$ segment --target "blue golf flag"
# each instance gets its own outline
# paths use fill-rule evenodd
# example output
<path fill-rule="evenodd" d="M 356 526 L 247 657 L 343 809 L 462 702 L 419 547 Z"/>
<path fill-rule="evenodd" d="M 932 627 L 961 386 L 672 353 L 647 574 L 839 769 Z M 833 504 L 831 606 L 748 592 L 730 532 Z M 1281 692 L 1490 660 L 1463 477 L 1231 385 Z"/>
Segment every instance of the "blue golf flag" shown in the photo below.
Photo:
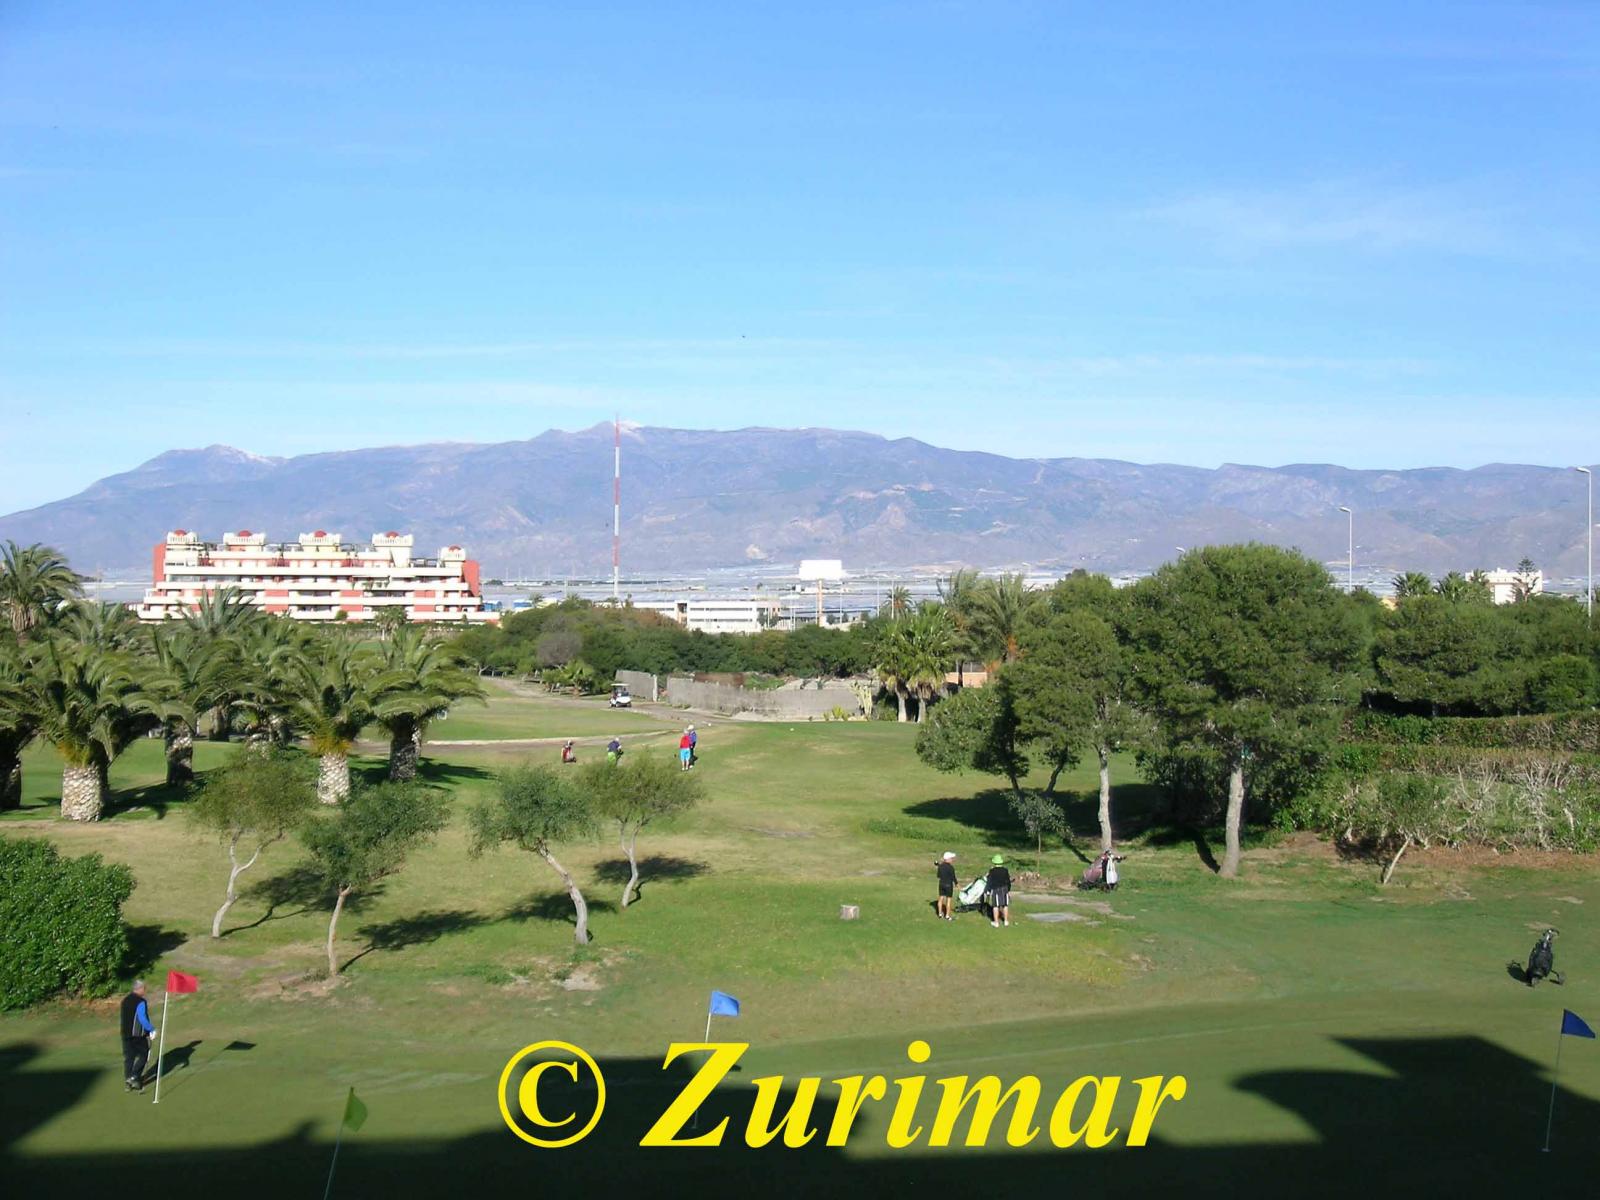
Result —
<path fill-rule="evenodd" d="M 1595 1039 L 1596 1034 L 1585 1021 L 1570 1011 L 1564 1009 L 1561 1031 L 1561 1035 Z"/>
<path fill-rule="evenodd" d="M 709 1015 L 720 1015 L 736 1017 L 740 1015 L 740 1005 L 738 1000 L 730 995 L 717 990 L 712 990 L 710 1000 Z M 1587 1036 L 1595 1036 L 1591 1032 Z"/>

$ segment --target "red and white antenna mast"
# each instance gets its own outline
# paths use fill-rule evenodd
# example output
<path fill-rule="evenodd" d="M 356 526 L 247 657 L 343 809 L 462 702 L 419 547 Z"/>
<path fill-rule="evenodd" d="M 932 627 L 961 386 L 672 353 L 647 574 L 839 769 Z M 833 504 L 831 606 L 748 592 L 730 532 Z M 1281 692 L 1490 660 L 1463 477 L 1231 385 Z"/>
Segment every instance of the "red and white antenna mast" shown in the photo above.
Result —
<path fill-rule="evenodd" d="M 613 526 L 613 602 L 620 600 L 619 586 L 620 582 L 620 415 L 614 420 L 614 499 Z"/>

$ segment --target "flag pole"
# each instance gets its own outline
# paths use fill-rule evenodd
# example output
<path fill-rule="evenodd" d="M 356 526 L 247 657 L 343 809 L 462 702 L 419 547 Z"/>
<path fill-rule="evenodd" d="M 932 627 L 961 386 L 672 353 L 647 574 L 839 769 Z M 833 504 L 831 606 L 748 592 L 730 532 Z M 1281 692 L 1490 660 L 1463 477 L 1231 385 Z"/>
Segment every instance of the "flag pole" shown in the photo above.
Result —
<path fill-rule="evenodd" d="M 341 1115 L 336 1141 L 324 1194 L 324 1200 L 329 1200 L 340 1147 L 342 1143 L 342 1135 L 345 1124 L 345 1118 Z"/>
<path fill-rule="evenodd" d="M 712 1014 L 708 1003 L 708 1011 L 705 1036 L 703 1040 L 708 1044 L 710 1034 L 712 1019 Z M 697 1106 L 692 1117 L 691 1126 L 692 1130 L 698 1128 L 699 1106 Z"/>
<path fill-rule="evenodd" d="M 1553 1113 L 1559 1074 L 1559 1067 L 1562 1045 L 1565 1035 L 1565 1025 L 1563 1025 L 1562 1032 L 1558 1034 L 1558 1047 L 1552 1081 L 1551 1094 L 1547 1119 L 1546 1140 L 1541 1152 L 1548 1153 L 1550 1149 L 1551 1133 L 1553 1122 Z"/>
<path fill-rule="evenodd" d="M 156 1064 L 156 1079 L 154 1104 L 158 1104 L 162 1073 L 161 1068 L 161 1062 L 164 1051 L 164 1035 L 171 993 L 170 988 L 164 993 L 163 1012 Z"/>

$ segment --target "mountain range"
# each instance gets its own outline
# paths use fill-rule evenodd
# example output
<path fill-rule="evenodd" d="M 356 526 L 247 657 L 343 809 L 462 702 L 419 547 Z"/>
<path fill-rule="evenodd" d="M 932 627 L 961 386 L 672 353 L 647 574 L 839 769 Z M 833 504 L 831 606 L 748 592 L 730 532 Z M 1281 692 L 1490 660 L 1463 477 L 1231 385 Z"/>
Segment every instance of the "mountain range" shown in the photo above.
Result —
<path fill-rule="evenodd" d="M 842 558 L 847 569 L 973 566 L 1146 571 L 1188 546 L 1253 539 L 1296 547 L 1339 566 L 1346 556 L 1346 505 L 1355 510 L 1357 569 L 1445 570 L 1510 566 L 1527 556 L 1557 578 L 1584 572 L 1583 478 L 1566 468 L 1497 464 L 1468 469 L 1356 470 L 1330 465 L 1196 467 L 1083 458 L 1020 459 L 862 433 L 821 429 L 712 431 L 623 426 L 623 573 L 793 563 L 803 558 Z M 352 542 L 391 528 L 415 533 L 420 553 L 458 542 L 480 559 L 487 574 L 607 574 L 611 547 L 612 425 L 495 444 L 427 444 L 272 458 L 224 446 L 170 451 L 64 499 L 0 517 L 0 538 L 54 545 L 84 571 L 146 571 L 151 547 L 173 528 L 197 530 L 209 539 L 246 527 L 285 541 L 313 528 L 339 532 Z"/>

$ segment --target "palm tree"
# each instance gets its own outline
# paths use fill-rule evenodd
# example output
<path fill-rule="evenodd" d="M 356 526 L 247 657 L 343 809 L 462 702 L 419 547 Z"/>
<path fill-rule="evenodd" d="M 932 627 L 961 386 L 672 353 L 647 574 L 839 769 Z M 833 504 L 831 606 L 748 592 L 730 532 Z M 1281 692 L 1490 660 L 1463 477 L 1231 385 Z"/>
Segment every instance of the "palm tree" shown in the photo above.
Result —
<path fill-rule="evenodd" d="M 241 689 L 242 681 L 238 647 L 230 641 L 207 641 L 188 625 L 157 628 L 152 635 L 153 660 L 164 686 L 163 696 L 168 712 L 164 727 L 167 785 L 185 785 L 193 780 L 193 746 L 202 716 L 223 706 Z"/>
<path fill-rule="evenodd" d="M 898 721 L 904 723 L 908 720 L 907 701 L 910 694 L 910 680 L 913 670 L 912 653 L 906 629 L 906 622 L 902 621 L 883 621 L 872 638 L 875 671 L 882 686 L 894 695 L 898 706 Z"/>
<path fill-rule="evenodd" d="M 166 711 L 149 674 L 129 654 L 52 637 L 37 645 L 26 660 L 22 682 L 22 701 L 37 723 L 39 735 L 52 744 L 63 759 L 61 815 L 72 820 L 95 821 L 103 815 L 108 793 L 107 774 L 111 763 L 133 740 L 162 719 Z"/>
<path fill-rule="evenodd" d="M 82 577 L 73 572 L 64 556 L 52 548 L 37 543 L 21 548 L 13 541 L 7 541 L 0 551 L 0 609 L 19 641 L 52 619 L 59 608 L 82 595 Z"/>
<path fill-rule="evenodd" d="M 975 650 L 992 669 L 999 664 L 1014 661 L 1018 655 L 1020 635 L 1028 612 L 1039 599 L 1038 594 L 1027 590 L 1024 575 L 1008 574 L 982 580 L 974 589 L 970 604 L 969 629 Z"/>
<path fill-rule="evenodd" d="M 62 610 L 57 622 L 63 637 L 78 644 L 94 646 L 102 650 L 135 654 L 143 650 L 146 643 L 146 630 L 126 605 L 101 602 L 79 602 Z"/>
<path fill-rule="evenodd" d="M 1408 571 L 1393 577 L 1391 582 L 1395 598 L 1399 600 L 1431 594 L 1433 588 L 1432 581 L 1426 574 L 1414 571 Z"/>
<path fill-rule="evenodd" d="M 879 613 L 888 617 L 892 620 L 897 620 L 907 614 L 912 606 L 911 593 L 905 585 L 897 585 L 891 589 Z"/>
<path fill-rule="evenodd" d="M 975 653 L 971 628 L 971 613 L 974 597 L 982 581 L 981 573 L 973 568 L 959 568 L 946 579 L 938 582 L 938 592 L 941 600 L 950 613 L 956 629 L 956 642 L 958 682 L 964 685 L 964 669 L 967 658 Z"/>
<path fill-rule="evenodd" d="M 240 680 L 237 692 L 231 699 L 231 711 L 237 711 L 243 719 L 247 750 L 264 753 L 274 745 L 286 743 L 289 736 L 289 719 L 292 697 L 291 672 L 304 653 L 303 631 L 287 619 L 271 617 L 246 627 L 237 644 L 240 670 Z"/>
<path fill-rule="evenodd" d="M 1470 598 L 1473 594 L 1473 585 L 1460 571 L 1450 571 L 1440 579 L 1434 589 L 1437 595 L 1448 601 L 1457 602 Z"/>
<path fill-rule="evenodd" d="M 947 687 L 947 675 L 956 657 L 957 634 L 954 622 L 948 610 L 941 604 L 929 603 L 923 605 L 905 621 L 905 640 L 908 652 L 905 664 L 907 689 L 918 698 L 917 723 L 924 719 L 934 698 L 944 695 Z"/>
<path fill-rule="evenodd" d="M 389 778 L 398 782 L 416 777 L 422 740 L 430 723 L 447 712 L 454 702 L 465 699 L 484 700 L 487 694 L 476 678 L 464 670 L 442 645 L 412 627 L 395 628 L 382 648 L 380 670 L 372 682 L 373 711 L 379 723 L 390 735 Z"/>
<path fill-rule="evenodd" d="M 0 811 L 20 807 L 22 774 L 21 753 L 37 731 L 37 722 L 26 704 L 23 690 L 24 672 L 21 650 L 14 644 L 0 640 Z"/>
<path fill-rule="evenodd" d="M 350 794 L 349 752 L 364 726 L 374 718 L 371 689 L 376 661 L 371 651 L 342 638 L 324 636 L 316 638 L 304 653 L 289 660 L 285 674 L 290 700 L 289 720 L 306 735 L 311 751 L 319 757 L 318 797 L 325 805 L 343 802 Z"/>
<path fill-rule="evenodd" d="M 267 614 L 243 598 L 238 589 L 229 587 L 205 592 L 197 605 L 183 615 L 183 628 L 187 631 L 189 643 L 210 661 L 220 658 L 238 660 L 243 646 L 254 639 L 266 636 L 264 632 L 271 621 Z M 245 679 L 242 673 L 235 673 L 233 688 L 218 691 L 208 712 L 210 719 L 210 738 L 225 742 L 229 733 L 231 710 L 243 694 Z"/>

